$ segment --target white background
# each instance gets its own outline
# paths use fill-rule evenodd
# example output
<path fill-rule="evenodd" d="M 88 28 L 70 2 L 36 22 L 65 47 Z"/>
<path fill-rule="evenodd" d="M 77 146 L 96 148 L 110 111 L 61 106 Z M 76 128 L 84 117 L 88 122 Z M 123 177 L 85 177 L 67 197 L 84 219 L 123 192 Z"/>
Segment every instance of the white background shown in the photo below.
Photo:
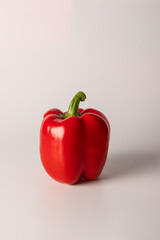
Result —
<path fill-rule="evenodd" d="M 160 1 L 152 0 L 119 0 L 115 1 L 93 0 L 74 1 L 70 0 L 52 1 L 48 0 L 42 1 L 35 0 L 23 1 L 1 0 L 0 5 L 0 110 L 1 114 L 0 139 L 0 238 L 16 240 L 23 239 L 46 240 L 78 239 L 143 240 L 160 239 L 160 122 Z M 68 107 L 70 100 L 80 90 L 84 91 L 88 97 L 85 102 L 80 105 L 84 108 L 92 107 L 104 112 L 111 124 L 111 137 L 109 153 L 105 168 L 99 180 L 70 186 L 56 182 L 47 175 L 42 167 L 39 155 L 39 130 L 43 114 L 50 108 L 55 107 L 65 111 Z"/>

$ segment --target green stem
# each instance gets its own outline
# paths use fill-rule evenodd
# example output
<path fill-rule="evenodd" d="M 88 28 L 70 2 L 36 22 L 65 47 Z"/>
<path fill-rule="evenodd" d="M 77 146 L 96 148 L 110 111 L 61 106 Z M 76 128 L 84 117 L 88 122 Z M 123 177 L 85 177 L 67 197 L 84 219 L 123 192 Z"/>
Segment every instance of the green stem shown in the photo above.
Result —
<path fill-rule="evenodd" d="M 65 115 L 64 118 L 67 118 L 71 116 L 80 116 L 79 111 L 79 105 L 80 101 L 84 101 L 86 98 L 86 96 L 83 92 L 79 91 L 73 98 L 69 106 L 68 111 Z"/>

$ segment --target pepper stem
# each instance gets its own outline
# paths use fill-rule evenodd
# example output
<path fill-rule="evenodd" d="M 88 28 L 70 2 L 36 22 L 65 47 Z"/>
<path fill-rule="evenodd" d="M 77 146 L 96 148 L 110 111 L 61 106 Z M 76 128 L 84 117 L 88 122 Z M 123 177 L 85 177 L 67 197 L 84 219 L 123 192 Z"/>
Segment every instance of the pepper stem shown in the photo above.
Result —
<path fill-rule="evenodd" d="M 81 91 L 79 91 L 73 98 L 69 106 L 68 111 L 65 115 L 64 118 L 67 118 L 71 116 L 80 116 L 79 111 L 79 105 L 80 101 L 84 101 L 86 99 L 86 95 Z"/>

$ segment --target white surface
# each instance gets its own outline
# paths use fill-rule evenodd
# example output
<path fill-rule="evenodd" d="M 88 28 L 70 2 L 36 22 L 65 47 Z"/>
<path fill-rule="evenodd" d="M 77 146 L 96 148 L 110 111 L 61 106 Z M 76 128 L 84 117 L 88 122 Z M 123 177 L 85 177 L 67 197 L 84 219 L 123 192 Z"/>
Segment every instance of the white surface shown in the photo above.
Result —
<path fill-rule="evenodd" d="M 160 156 L 151 153 L 139 154 L 120 154 L 109 158 L 103 173 L 98 181 L 83 183 L 77 185 L 71 186 L 55 182 L 45 174 L 39 162 L 39 158 L 34 156 L 28 158 L 26 154 L 19 156 L 11 156 L 8 158 L 14 162 L 1 166 L 1 227 L 1 239 L 38 239 L 78 239 L 116 239 L 131 239 L 129 240 L 142 239 L 159 239 L 160 235 L 159 231 L 160 209 L 160 195 L 159 190 L 160 176 L 159 172 L 160 168 Z M 4 157 L 3 161 L 8 161 Z M 31 162 L 29 166 L 28 161 Z"/>
<path fill-rule="evenodd" d="M 0 2 L 0 108 L 1 112 L 0 137 L 0 222 L 1 226 L 0 239 L 32 239 L 36 240 L 49 239 L 80 239 L 141 240 L 160 239 L 159 223 L 160 217 L 160 106 L 160 2 L 155 0 L 145 1 L 123 1 L 101 1 L 97 0 L 75 1 L 70 0 L 56 1 L 13 1 L 9 0 Z M 55 107 L 66 110 L 73 95 L 80 90 L 84 91 L 88 98 L 80 106 L 85 108 L 90 107 L 96 108 L 104 112 L 110 121 L 112 130 L 108 160 L 101 177 L 98 181 L 83 183 L 73 186 L 69 186 L 55 182 L 47 175 L 42 167 L 39 157 L 39 130 L 43 113 L 50 108 Z"/>

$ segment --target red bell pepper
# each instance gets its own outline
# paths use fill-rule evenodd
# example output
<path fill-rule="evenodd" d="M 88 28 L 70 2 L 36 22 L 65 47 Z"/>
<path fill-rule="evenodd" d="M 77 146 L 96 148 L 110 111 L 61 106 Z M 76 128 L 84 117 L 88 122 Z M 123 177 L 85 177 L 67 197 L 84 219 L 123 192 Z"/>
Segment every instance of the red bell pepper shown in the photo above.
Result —
<path fill-rule="evenodd" d="M 82 176 L 89 181 L 98 178 L 104 166 L 107 157 L 110 135 L 110 124 L 104 114 L 94 109 L 79 109 L 79 102 L 85 100 L 86 96 L 83 92 L 78 92 L 72 100 L 67 113 L 64 113 L 55 108 L 50 110 L 45 113 L 41 126 L 40 135 L 40 154 L 42 163 L 47 173 L 54 179 L 60 182 L 71 184 L 75 184 Z"/>

